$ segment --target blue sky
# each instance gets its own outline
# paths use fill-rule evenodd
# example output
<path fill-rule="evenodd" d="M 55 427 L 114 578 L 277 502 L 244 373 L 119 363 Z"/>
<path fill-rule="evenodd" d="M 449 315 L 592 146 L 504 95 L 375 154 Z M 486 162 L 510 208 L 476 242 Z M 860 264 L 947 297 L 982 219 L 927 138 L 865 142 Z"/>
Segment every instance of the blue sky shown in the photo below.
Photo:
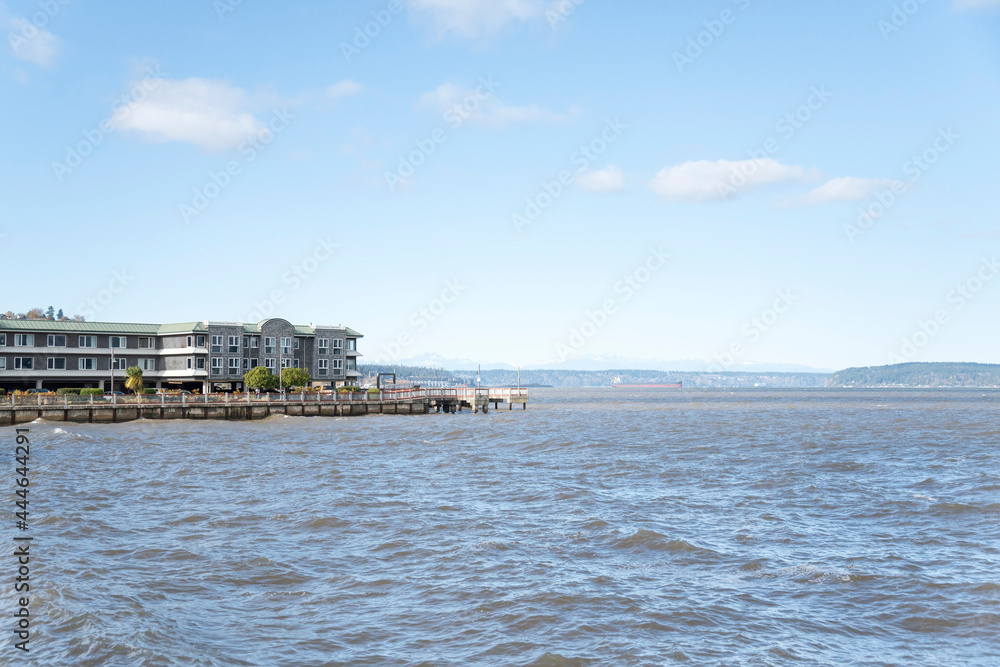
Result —
<path fill-rule="evenodd" d="M 1000 232 L 994 193 L 1000 137 L 1000 1 L 635 2 L 624 7 L 594 0 L 411 0 L 347 3 L 211 0 L 108 5 L 7 0 L 1 7 L 0 97 L 4 133 L 0 139 L 2 310 L 53 306 L 97 321 L 255 320 L 270 313 L 299 323 L 346 324 L 367 334 L 361 350 L 367 359 L 402 360 L 425 354 L 528 365 L 613 354 L 634 359 L 693 359 L 735 371 L 757 361 L 834 368 L 904 361 L 999 361 L 1000 283 L 994 257 Z"/>

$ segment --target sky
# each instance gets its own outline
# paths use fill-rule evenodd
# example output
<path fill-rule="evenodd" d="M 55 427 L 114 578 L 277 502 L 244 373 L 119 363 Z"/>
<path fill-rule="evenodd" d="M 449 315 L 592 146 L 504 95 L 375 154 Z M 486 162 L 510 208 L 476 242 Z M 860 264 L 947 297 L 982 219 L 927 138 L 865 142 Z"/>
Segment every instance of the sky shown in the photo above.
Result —
<path fill-rule="evenodd" d="M 994 197 L 1000 144 L 1000 0 L 609 2 L 593 0 L 386 0 L 354 2 L 215 0 L 127 3 L 7 0 L 0 4 L 0 121 L 0 311 L 52 306 L 97 322 L 257 321 L 274 315 L 301 324 L 345 324 L 366 335 L 359 347 L 366 361 L 396 362 L 427 355 L 529 366 L 586 359 L 699 360 L 725 371 L 768 362 L 827 369 L 915 361 L 1000 362 L 1000 266 L 997 262 L 1000 221 Z"/>

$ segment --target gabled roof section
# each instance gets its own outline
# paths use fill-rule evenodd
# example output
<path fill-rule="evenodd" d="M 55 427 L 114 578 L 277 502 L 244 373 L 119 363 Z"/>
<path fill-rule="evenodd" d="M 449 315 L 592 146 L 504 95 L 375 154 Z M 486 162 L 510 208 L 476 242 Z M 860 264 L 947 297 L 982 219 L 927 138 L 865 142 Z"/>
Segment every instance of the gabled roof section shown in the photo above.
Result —
<path fill-rule="evenodd" d="M 355 337 L 364 337 L 364 335 L 357 331 L 349 327 L 346 327 L 346 332 L 348 336 Z"/>
<path fill-rule="evenodd" d="M 159 333 L 161 325 L 153 324 L 129 323 L 85 322 L 69 321 L 65 322 L 23 319 L 19 320 L 4 319 L 0 321 L 0 330 L 42 331 L 65 332 L 114 333 L 155 335 Z"/>

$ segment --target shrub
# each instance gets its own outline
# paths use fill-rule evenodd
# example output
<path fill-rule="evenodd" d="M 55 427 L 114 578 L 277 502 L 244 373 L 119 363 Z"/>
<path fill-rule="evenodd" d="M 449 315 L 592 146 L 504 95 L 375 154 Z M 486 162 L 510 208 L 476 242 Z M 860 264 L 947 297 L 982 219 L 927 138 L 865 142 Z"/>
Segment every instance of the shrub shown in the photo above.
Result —
<path fill-rule="evenodd" d="M 367 391 L 368 394 L 381 394 L 380 389 L 376 388 L 369 388 Z"/>
<path fill-rule="evenodd" d="M 85 388 L 80 390 L 80 394 L 83 396 L 99 396 L 104 394 L 104 390 L 97 388 Z"/>
<path fill-rule="evenodd" d="M 155 395 L 158 391 L 154 388 L 144 388 L 143 393 L 147 395 Z"/>
<path fill-rule="evenodd" d="M 60 388 L 56 390 L 56 394 L 63 395 L 80 395 L 82 389 L 78 388 Z"/>
<path fill-rule="evenodd" d="M 337 389 L 338 393 L 360 393 L 361 390 L 359 386 L 344 386 Z"/>
<path fill-rule="evenodd" d="M 0 388 L 0 396 L 6 395 L 7 392 L 6 389 Z"/>

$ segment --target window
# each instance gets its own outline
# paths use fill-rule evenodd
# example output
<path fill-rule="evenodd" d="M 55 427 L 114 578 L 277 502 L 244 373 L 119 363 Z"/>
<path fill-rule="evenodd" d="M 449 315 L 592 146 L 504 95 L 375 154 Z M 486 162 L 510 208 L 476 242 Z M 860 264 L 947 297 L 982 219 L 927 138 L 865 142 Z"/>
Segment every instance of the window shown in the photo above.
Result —
<path fill-rule="evenodd" d="M 193 360 L 192 358 L 188 358 L 187 361 L 187 367 L 188 369 L 192 369 L 193 365 Z"/>
<path fill-rule="evenodd" d="M 281 360 L 281 367 L 282 369 L 287 368 L 291 366 L 291 359 L 284 358 L 282 359 Z"/>
<path fill-rule="evenodd" d="M 205 359 L 204 357 L 200 357 L 196 359 L 196 370 L 205 370 Z"/>
<path fill-rule="evenodd" d="M 351 338 L 346 340 L 346 349 L 349 351 L 356 351 L 356 343 L 357 343 L 356 339 Z"/>
<path fill-rule="evenodd" d="M 34 334 L 14 334 L 14 346 L 33 347 L 34 345 Z"/>
<path fill-rule="evenodd" d="M 223 370 L 223 358 L 219 357 L 213 357 L 211 360 L 211 371 L 213 375 L 217 375 L 222 374 Z"/>
<path fill-rule="evenodd" d="M 0 370 L 6 370 L 6 357 L 0 357 Z"/>
<path fill-rule="evenodd" d="M 0 333 L 0 346 L 6 346 L 6 334 L 4 333 Z"/>
<path fill-rule="evenodd" d="M 255 349 L 259 347 L 259 337 L 255 336 L 251 338 L 250 343 L 250 347 Z"/>
<path fill-rule="evenodd" d="M 66 358 L 57 358 L 49 357 L 47 360 L 47 370 L 66 370 Z"/>
<path fill-rule="evenodd" d="M 293 364 L 294 368 L 299 368 L 300 366 L 300 360 L 298 359 L 294 359 Z"/>
<path fill-rule="evenodd" d="M 196 338 L 196 346 L 199 347 L 204 347 L 205 345 L 205 336 L 203 335 L 198 335 Z"/>
<path fill-rule="evenodd" d="M 66 347 L 67 343 L 67 339 L 65 335 L 53 335 L 49 334 L 47 338 L 47 346 L 52 347 Z"/>
<path fill-rule="evenodd" d="M 96 359 L 92 358 L 79 358 L 78 361 L 78 366 L 79 370 L 96 370 Z"/>
<path fill-rule="evenodd" d="M 156 371 L 156 358 L 145 358 L 138 360 L 138 365 L 141 370 L 146 371 Z"/>
<path fill-rule="evenodd" d="M 155 347 L 154 343 L 154 339 L 150 337 L 138 337 L 138 348 L 145 349 L 152 349 Z"/>
<path fill-rule="evenodd" d="M 265 367 L 273 371 L 276 367 L 274 358 L 265 358 Z"/>
<path fill-rule="evenodd" d="M 296 351 L 300 348 L 300 342 L 299 338 L 296 337 L 294 340 L 294 344 L 293 346 Z"/>
<path fill-rule="evenodd" d="M 234 374 L 239 375 L 241 362 L 240 358 L 236 357 L 230 357 L 229 360 L 229 374 L 233 375 Z"/>
<path fill-rule="evenodd" d="M 193 337 L 191 336 L 187 336 L 186 341 L 186 347 L 192 347 L 193 343 Z"/>
<path fill-rule="evenodd" d="M 318 362 L 318 375 L 323 376 L 328 375 L 329 364 L 329 360 L 325 359 L 319 359 Z"/>
<path fill-rule="evenodd" d="M 352 358 L 348 359 L 347 360 L 346 369 L 350 371 L 356 370 L 356 360 Z"/>
<path fill-rule="evenodd" d="M 264 350 L 265 354 L 273 354 L 275 351 L 275 337 L 264 337 Z"/>
<path fill-rule="evenodd" d="M 287 337 L 281 337 L 281 354 L 291 354 L 291 338 Z"/>
<path fill-rule="evenodd" d="M 14 370 L 33 370 L 33 357 L 14 357 Z"/>
<path fill-rule="evenodd" d="M 243 345 L 244 349 L 249 347 L 249 337 L 244 335 L 243 340 Z"/>
<path fill-rule="evenodd" d="M 318 349 L 320 354 L 329 354 L 329 338 L 319 338 L 318 341 Z"/>
<path fill-rule="evenodd" d="M 333 355 L 340 355 L 343 353 L 343 349 L 344 339 L 333 339 Z"/>
<path fill-rule="evenodd" d="M 110 368 L 114 370 L 125 370 L 127 367 L 126 358 L 118 357 L 110 360 L 111 364 Z"/>
<path fill-rule="evenodd" d="M 127 337 L 121 336 L 111 336 L 109 339 L 109 347 L 114 348 L 127 348 Z"/>
<path fill-rule="evenodd" d="M 250 369 L 250 359 L 248 358 L 244 358 L 243 360 L 243 364 L 242 366 L 244 371 L 246 371 Z"/>
<path fill-rule="evenodd" d="M 96 336 L 90 336 L 80 335 L 78 341 L 78 346 L 82 348 L 96 348 Z"/>
<path fill-rule="evenodd" d="M 232 354 L 233 353 L 240 353 L 240 336 L 228 336 L 228 352 Z"/>
<path fill-rule="evenodd" d="M 223 336 L 219 335 L 211 335 L 211 353 L 221 353 L 223 345 Z"/>
<path fill-rule="evenodd" d="M 333 367 L 337 374 L 341 374 L 343 370 L 343 359 L 333 359 Z"/>

